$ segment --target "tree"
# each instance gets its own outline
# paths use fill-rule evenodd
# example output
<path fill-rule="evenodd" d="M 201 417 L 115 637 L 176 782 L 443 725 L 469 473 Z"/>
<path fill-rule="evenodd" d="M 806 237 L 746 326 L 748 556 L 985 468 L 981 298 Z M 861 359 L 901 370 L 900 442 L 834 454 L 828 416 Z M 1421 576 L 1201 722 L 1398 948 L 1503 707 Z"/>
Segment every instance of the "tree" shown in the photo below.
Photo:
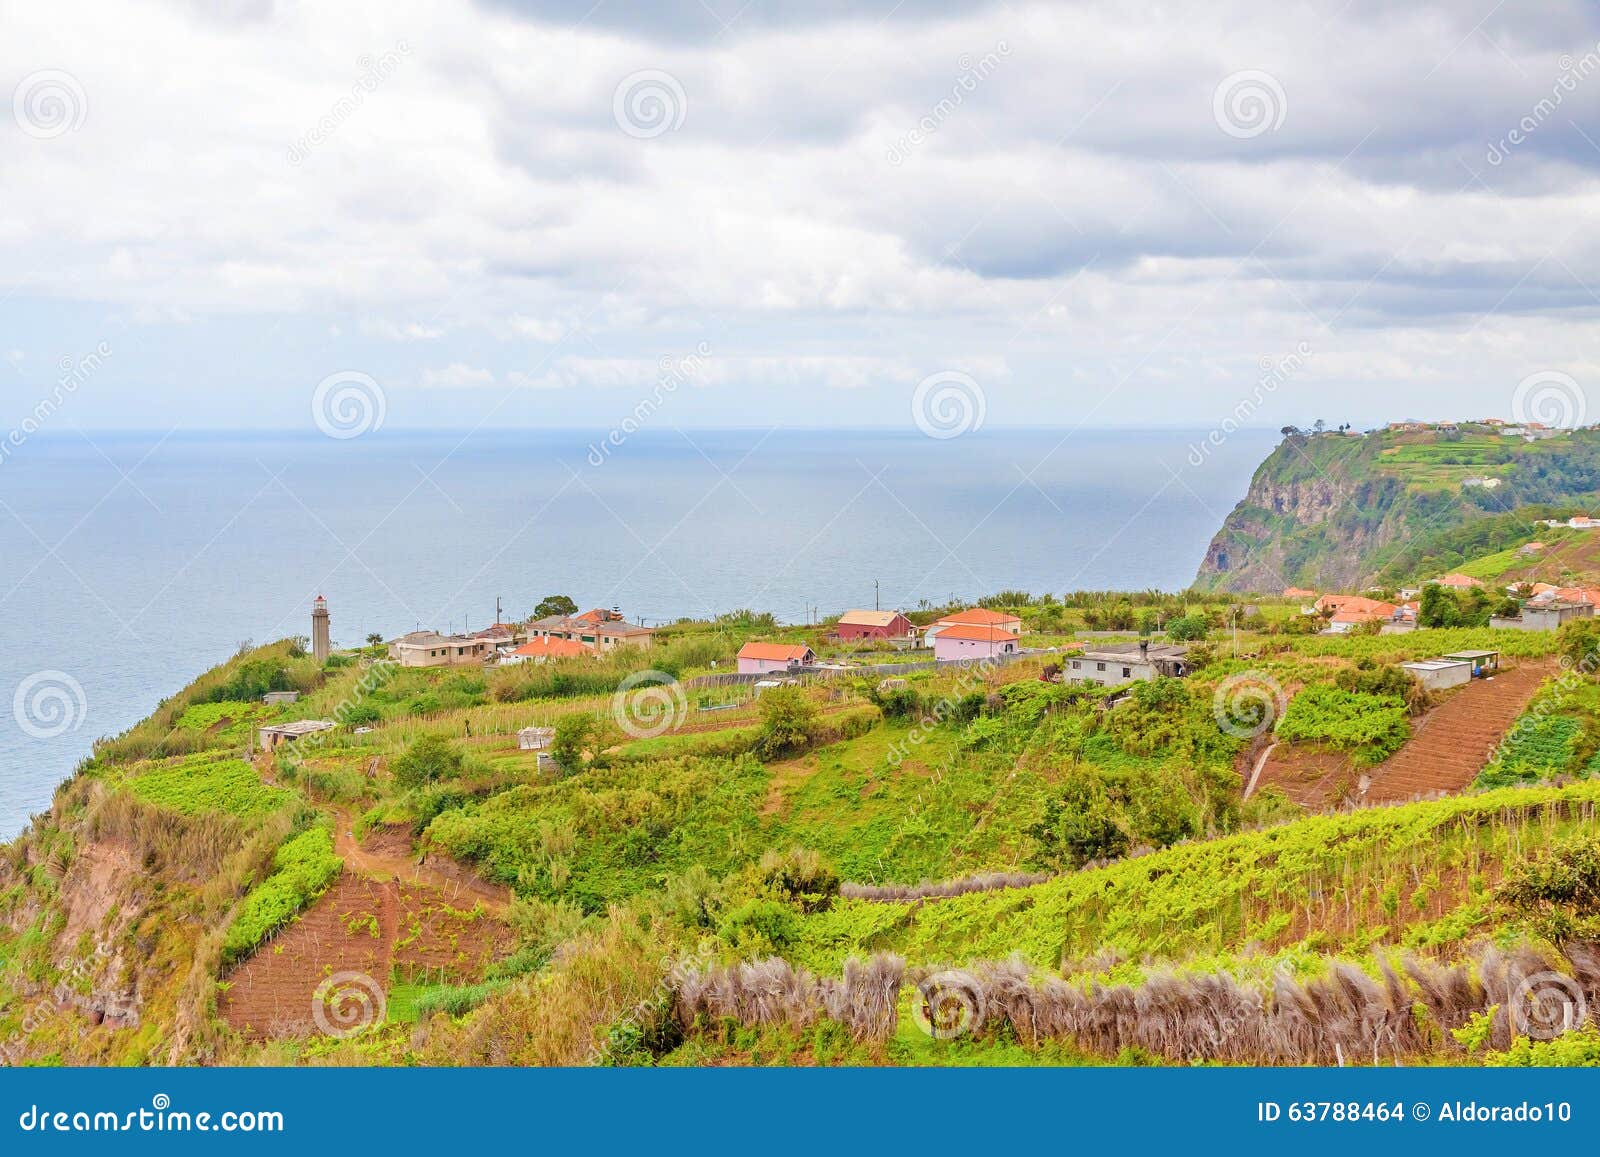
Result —
<path fill-rule="evenodd" d="M 591 764 L 596 762 L 600 753 L 607 747 L 614 734 L 608 731 L 601 719 L 588 714 L 578 713 L 564 716 L 556 721 L 550 748 L 551 755 L 563 773 L 569 775 L 584 769 L 586 753 Z"/>
<path fill-rule="evenodd" d="M 373 632 L 366 635 L 366 641 L 369 646 L 378 646 L 384 643 L 383 635 Z"/>
<path fill-rule="evenodd" d="M 533 618 L 560 617 L 568 617 L 576 614 L 578 610 L 577 604 L 569 596 L 561 594 L 545 596 L 536 606 L 533 613 Z"/>
<path fill-rule="evenodd" d="M 798 687 L 788 686 L 768 689 L 760 698 L 759 705 L 762 718 L 762 729 L 756 745 L 756 753 L 763 758 L 779 757 L 803 749 L 814 736 L 817 713 L 816 707 L 804 695 Z"/>
<path fill-rule="evenodd" d="M 1563 665 L 1584 675 L 1593 675 L 1600 670 L 1600 620 L 1587 618 L 1574 620 L 1562 625 L 1557 632 L 1557 646 Z"/>
<path fill-rule="evenodd" d="M 1459 604 L 1453 592 L 1437 583 L 1426 584 L 1420 596 L 1417 622 L 1419 627 L 1430 628 L 1454 627 L 1460 625 L 1462 617 Z"/>
<path fill-rule="evenodd" d="M 1600 839 L 1579 836 L 1557 845 L 1542 857 L 1513 866 L 1498 890 L 1499 898 L 1508 903 L 1534 934 L 1560 945 L 1575 940 L 1591 940 L 1600 934 Z"/>
<path fill-rule="evenodd" d="M 1076 868 L 1091 860 L 1118 857 L 1128 850 L 1130 842 L 1119 811 L 1099 773 L 1089 768 L 1078 766 L 1068 771 L 1059 796 L 1048 797 L 1041 820 L 1026 831 L 1038 844 L 1034 862 L 1049 871 Z"/>
<path fill-rule="evenodd" d="M 1196 613 L 1175 618 L 1167 624 L 1167 634 L 1170 639 L 1178 641 L 1204 640 L 1208 630 L 1206 617 L 1202 614 Z"/>
<path fill-rule="evenodd" d="M 397 784 L 406 788 L 419 787 L 443 779 L 459 776 L 463 763 L 462 754 L 449 742 L 439 735 L 423 735 L 413 742 L 394 767 L 394 778 Z"/>

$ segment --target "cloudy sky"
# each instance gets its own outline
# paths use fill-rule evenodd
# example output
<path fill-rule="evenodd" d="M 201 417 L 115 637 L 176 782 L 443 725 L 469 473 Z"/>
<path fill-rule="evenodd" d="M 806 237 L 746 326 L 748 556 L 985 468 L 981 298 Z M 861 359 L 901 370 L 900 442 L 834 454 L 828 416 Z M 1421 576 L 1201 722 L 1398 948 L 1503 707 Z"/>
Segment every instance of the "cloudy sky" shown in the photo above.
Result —
<path fill-rule="evenodd" d="M 7 3 L 0 4 L 0 85 L 13 99 L 0 125 L 0 427 L 13 427 L 74 372 L 57 420 L 81 427 L 309 427 L 319 382 L 371 382 L 390 426 L 610 425 L 669 378 L 673 421 L 681 425 L 902 425 L 925 378 L 979 393 L 988 424 L 1214 426 L 1245 403 L 1252 425 L 1510 413 L 1519 381 L 1544 372 L 1599 388 L 1600 14 L 1591 3 L 1474 1 L 1398 6 L 1364 0 L 1200 5 L 767 2 L 546 3 L 528 0 L 349 3 Z"/>

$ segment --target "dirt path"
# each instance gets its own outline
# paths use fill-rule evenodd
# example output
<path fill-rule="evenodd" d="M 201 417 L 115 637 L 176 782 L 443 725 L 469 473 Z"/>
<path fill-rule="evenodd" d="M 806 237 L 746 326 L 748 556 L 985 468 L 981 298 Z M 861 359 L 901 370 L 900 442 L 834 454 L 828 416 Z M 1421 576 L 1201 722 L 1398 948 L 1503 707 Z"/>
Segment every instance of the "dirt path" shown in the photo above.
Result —
<path fill-rule="evenodd" d="M 1463 791 L 1488 762 L 1492 750 L 1498 745 L 1555 665 L 1547 660 L 1506 669 L 1491 679 L 1476 680 L 1451 695 L 1442 705 L 1429 712 L 1417 725 L 1413 736 L 1400 751 L 1371 772 L 1359 797 L 1366 803 L 1404 802 L 1421 797 Z"/>
<path fill-rule="evenodd" d="M 493 913 L 503 913 L 512 899 L 509 889 L 485 881 L 466 868 L 437 859 L 417 859 L 411 849 L 409 835 L 402 829 L 390 828 L 371 833 L 364 845 L 355 840 L 351 815 L 341 809 L 333 812 L 335 823 L 335 851 L 345 862 L 347 869 L 380 881 L 393 880 L 417 887 L 432 888 L 458 907 L 470 908 L 478 902 Z"/>

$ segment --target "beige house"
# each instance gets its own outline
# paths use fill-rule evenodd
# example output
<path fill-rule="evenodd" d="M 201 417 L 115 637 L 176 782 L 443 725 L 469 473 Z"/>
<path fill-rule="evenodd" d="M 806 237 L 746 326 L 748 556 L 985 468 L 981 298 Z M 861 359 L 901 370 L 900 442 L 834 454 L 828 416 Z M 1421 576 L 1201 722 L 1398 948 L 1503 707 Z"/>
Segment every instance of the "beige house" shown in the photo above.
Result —
<path fill-rule="evenodd" d="M 415 631 L 388 642 L 388 657 L 404 667 L 432 667 L 481 665 L 495 653 L 494 644 L 488 639 L 457 635 L 446 636 L 430 631 Z"/>
<path fill-rule="evenodd" d="M 654 629 L 628 622 L 617 610 L 594 609 L 574 617 L 553 616 L 535 620 L 526 625 L 530 638 L 557 638 L 584 644 L 599 651 L 606 651 L 622 646 L 648 648 L 653 645 Z"/>

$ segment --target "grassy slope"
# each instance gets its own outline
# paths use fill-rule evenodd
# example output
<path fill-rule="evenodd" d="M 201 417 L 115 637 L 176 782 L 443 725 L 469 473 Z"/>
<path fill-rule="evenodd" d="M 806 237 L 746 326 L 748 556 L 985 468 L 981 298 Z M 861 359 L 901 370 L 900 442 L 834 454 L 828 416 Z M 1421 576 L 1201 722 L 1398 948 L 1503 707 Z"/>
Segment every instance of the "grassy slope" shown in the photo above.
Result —
<path fill-rule="evenodd" d="M 800 845 L 821 851 L 846 880 L 907 882 L 1040 865 L 1032 825 L 1073 768 L 1090 767 L 1120 791 L 1156 784 L 1203 799 L 1212 782 L 1230 782 L 1237 742 L 1216 742 L 1209 688 L 1225 675 L 1252 668 L 1297 688 L 1362 659 L 1386 662 L 1465 645 L 1500 644 L 1513 656 L 1548 653 L 1550 636 L 1463 631 L 1380 638 L 1243 639 L 1254 660 L 1221 660 L 1197 679 L 1180 714 L 1110 731 L 1093 722 L 1094 709 L 1042 691 L 1027 668 L 1004 673 L 1022 694 L 1010 707 L 996 706 L 1000 685 L 978 687 L 988 725 L 882 720 L 854 689 L 818 703 L 823 726 L 842 736 L 799 755 L 763 763 L 746 753 L 757 724 L 753 706 L 707 716 L 691 711 L 681 732 L 615 747 L 614 762 L 551 784 L 515 746 L 514 729 L 576 711 L 609 718 L 612 697 L 583 687 L 506 703 L 529 673 L 402 672 L 360 697 L 357 666 L 319 671 L 276 646 L 257 653 L 281 663 L 304 696 L 294 707 L 268 709 L 238 701 L 196 705 L 237 670 L 241 659 L 207 675 L 126 735 L 101 746 L 98 759 L 60 793 L 53 815 L 13 847 L 0 870 L 1 985 L 53 984 L 96 938 L 117 946 L 113 972 L 92 977 L 97 988 L 136 982 L 146 1006 L 139 1031 L 77 1030 L 71 1018 L 53 1018 L 33 1043 L 37 1057 L 107 1061 L 260 1057 L 209 1019 L 222 938 L 238 902 L 273 873 L 275 852 L 329 811 L 412 823 L 426 844 L 472 861 L 534 903 L 560 905 L 533 922 L 570 942 L 563 959 L 593 963 L 568 1005 L 556 998 L 575 963 L 538 975 L 543 1027 L 532 1028 L 532 989 L 496 987 L 425 1060 L 472 1060 L 486 1035 L 511 1022 L 512 1056 L 547 1061 L 579 1054 L 543 1051 L 588 1018 L 612 1019 L 632 991 L 649 992 L 656 960 L 709 934 L 725 958 L 762 944 L 724 924 L 758 889 L 751 874 L 764 851 Z M 776 946 L 802 964 L 831 971 L 851 952 L 889 948 L 925 964 L 1022 953 L 1045 967 L 1110 946 L 1131 959 L 1231 960 L 1254 944 L 1271 953 L 1356 951 L 1371 943 L 1443 943 L 1496 920 L 1483 901 L 1512 848 L 1540 847 L 1571 825 L 1549 806 L 1528 815 L 1517 809 L 1549 792 L 1322 819 L 1188 844 L 1030 888 L 915 905 L 845 902 L 797 921 Z M 330 716 L 354 696 L 377 708 L 376 729 L 360 737 L 342 728 L 297 768 L 279 762 L 271 788 L 240 774 L 239 748 L 248 727 L 267 719 Z M 398 788 L 387 772 L 412 740 L 428 731 L 449 736 L 468 761 L 461 779 L 417 793 Z M 267 1055 L 290 1061 L 330 1054 L 373 1063 L 417 1059 L 400 1029 L 338 1050 L 325 1041 Z M 703 866 L 714 879 L 709 927 L 680 925 L 664 886 Z M 739 636 L 715 629 L 682 648 L 684 661 L 736 649 Z M 110 862 L 115 895 L 90 901 L 90 871 Z M 1212 801 L 1198 832 L 1226 831 L 1238 818 Z M 971 689 L 917 677 L 909 685 L 929 698 Z M 908 1037 L 900 1059 L 945 1063 Z M 537 963 L 553 959 L 539 932 L 523 947 Z M 1591 801 L 1592 789 L 1577 785 L 1562 799 Z M 1030 1057 L 1067 1063 L 1079 1058 L 1060 1052 Z"/>

